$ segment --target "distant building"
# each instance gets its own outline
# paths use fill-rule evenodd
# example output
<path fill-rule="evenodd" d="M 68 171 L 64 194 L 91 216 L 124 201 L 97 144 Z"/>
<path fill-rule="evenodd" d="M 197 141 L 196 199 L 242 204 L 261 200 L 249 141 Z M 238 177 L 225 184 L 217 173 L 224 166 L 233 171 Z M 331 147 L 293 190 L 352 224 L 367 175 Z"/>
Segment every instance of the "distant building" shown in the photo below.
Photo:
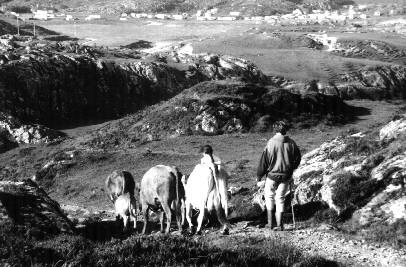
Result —
<path fill-rule="evenodd" d="M 156 13 L 155 18 L 165 20 L 163 19 L 168 19 L 171 17 L 169 15 L 165 14 L 157 14 Z"/>
<path fill-rule="evenodd" d="M 84 19 L 87 21 L 96 20 L 97 19 L 101 19 L 101 15 L 90 15 Z"/>
<path fill-rule="evenodd" d="M 187 18 L 189 16 L 185 13 L 183 14 L 178 14 L 172 15 L 172 18 L 176 20 L 183 20 Z"/>
<path fill-rule="evenodd" d="M 375 11 L 374 14 L 374 16 L 381 16 L 382 15 L 381 11 Z"/>
<path fill-rule="evenodd" d="M 40 20 L 47 20 L 48 18 L 48 11 L 46 10 L 36 10 L 34 13 L 34 18 Z"/>

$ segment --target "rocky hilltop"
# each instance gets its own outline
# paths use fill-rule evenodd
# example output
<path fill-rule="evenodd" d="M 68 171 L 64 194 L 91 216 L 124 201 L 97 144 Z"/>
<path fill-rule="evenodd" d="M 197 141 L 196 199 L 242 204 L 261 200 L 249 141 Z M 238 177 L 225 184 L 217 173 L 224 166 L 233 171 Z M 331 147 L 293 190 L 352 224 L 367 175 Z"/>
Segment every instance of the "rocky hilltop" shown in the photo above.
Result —
<path fill-rule="evenodd" d="M 109 123 L 94 132 L 90 144 L 103 147 L 120 144 L 128 147 L 133 143 L 156 140 L 188 135 L 211 135 L 241 132 L 263 132 L 271 129 L 272 122 L 279 119 L 287 119 L 307 127 L 318 123 L 322 120 L 329 124 L 342 123 L 352 119 L 353 108 L 345 104 L 339 97 L 312 92 L 297 94 L 284 89 L 271 86 L 261 86 L 236 80 L 229 80 L 225 81 L 213 81 L 203 82 L 183 91 L 173 98 L 165 102 L 154 105 L 120 120 Z"/>
<path fill-rule="evenodd" d="M 130 50 L 117 51 L 86 47 L 74 43 L 36 42 L 29 39 L 17 41 L 13 36 L 6 36 L 1 40 L 8 40 L 0 45 L 0 96 L 2 103 L 0 110 L 25 121 L 41 123 L 51 127 L 62 127 L 94 121 L 112 119 L 133 112 L 150 105 L 173 96 L 184 89 L 203 81 L 216 79 L 225 79 L 231 77 L 240 77 L 251 82 L 260 83 L 266 82 L 266 78 L 253 64 L 241 59 L 226 56 L 208 55 L 180 55 L 174 54 L 170 57 L 171 63 L 166 57 L 151 56 Z"/>

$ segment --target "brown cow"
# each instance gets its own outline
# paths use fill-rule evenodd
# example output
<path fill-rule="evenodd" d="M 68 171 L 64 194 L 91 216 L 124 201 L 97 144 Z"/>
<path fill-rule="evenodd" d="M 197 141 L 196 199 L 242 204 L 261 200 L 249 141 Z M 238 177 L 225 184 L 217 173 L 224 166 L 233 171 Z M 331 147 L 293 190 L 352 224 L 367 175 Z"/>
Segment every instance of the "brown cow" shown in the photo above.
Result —
<path fill-rule="evenodd" d="M 185 192 L 181 181 L 182 175 L 176 167 L 171 167 L 163 165 L 156 165 L 147 171 L 144 175 L 141 181 L 140 192 L 140 203 L 144 219 L 144 225 L 142 233 L 145 234 L 147 226 L 149 209 L 155 211 L 162 210 L 160 222 L 161 222 L 161 232 L 165 231 L 163 227 L 164 214 L 165 212 L 167 219 L 167 223 L 165 233 L 169 233 L 172 213 L 174 211 L 179 229 L 181 231 L 183 214 L 182 204 L 184 201 Z"/>
<path fill-rule="evenodd" d="M 105 182 L 105 184 L 108 196 L 110 200 L 114 203 L 117 198 L 121 195 L 128 193 L 134 198 L 135 183 L 134 179 L 130 172 L 126 171 L 116 171 L 116 169 L 113 173 L 108 176 Z"/>

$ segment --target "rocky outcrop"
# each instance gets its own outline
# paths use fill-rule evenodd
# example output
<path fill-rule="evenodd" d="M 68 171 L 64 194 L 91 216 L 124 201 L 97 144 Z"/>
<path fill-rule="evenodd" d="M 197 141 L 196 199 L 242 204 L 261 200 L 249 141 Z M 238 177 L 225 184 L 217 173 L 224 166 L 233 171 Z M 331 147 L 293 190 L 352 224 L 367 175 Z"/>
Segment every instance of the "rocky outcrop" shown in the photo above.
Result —
<path fill-rule="evenodd" d="M 110 50 L 102 48 L 91 48 L 73 43 L 37 42 L 26 42 L 22 46 L 7 39 L 15 48 L 0 54 L 3 59 L 0 69 L 0 110 L 23 120 L 37 122 L 53 127 L 58 127 L 98 120 L 111 119 L 136 111 L 144 107 L 174 96 L 182 90 L 203 81 L 214 80 L 236 77 L 253 82 L 265 82 L 266 78 L 253 64 L 241 59 L 231 57 L 214 55 L 185 55 L 177 56 L 183 64 L 187 64 L 187 68 L 178 69 L 167 64 L 167 58 L 142 54 L 135 50 L 127 49 Z"/>
<path fill-rule="evenodd" d="M 404 205 L 406 201 L 404 185 L 406 176 L 405 136 L 403 127 L 395 127 L 404 124 L 405 116 L 401 115 L 381 129 L 380 133 L 361 133 L 348 136 L 341 136 L 323 144 L 318 148 L 304 155 L 300 166 L 293 174 L 295 188 L 294 203 L 301 206 L 311 203 L 320 202 L 326 204 L 340 215 L 345 216 L 355 211 L 353 219 L 364 225 L 377 222 L 392 223 L 399 219 L 404 218 L 406 209 Z"/>
<path fill-rule="evenodd" d="M 72 223 L 62 211 L 58 203 L 50 198 L 36 183 L 30 180 L 26 180 L 21 182 L 1 181 L 0 184 L 0 221 L 2 222 L 7 221 L 28 227 L 33 234 L 45 233 L 52 234 L 56 234 L 62 232 L 74 232 L 74 227 Z"/>
<path fill-rule="evenodd" d="M 402 115 L 397 117 L 392 121 L 381 129 L 379 133 L 379 137 L 381 141 L 397 139 L 396 138 L 403 134 L 404 135 L 406 131 L 406 116 Z"/>
<path fill-rule="evenodd" d="M 77 163 L 76 158 L 79 152 L 77 151 L 65 151 L 61 152 L 54 156 L 55 157 L 41 167 L 42 168 L 35 172 L 31 180 L 41 183 L 50 183 L 57 175 L 59 171 L 69 168 Z"/>
<path fill-rule="evenodd" d="M 0 153 L 2 153 L 18 146 L 17 142 L 13 141 L 13 139 L 9 132 L 7 130 L 0 128 Z"/>
<path fill-rule="evenodd" d="M 291 93 L 283 89 L 265 87 L 233 80 L 225 81 L 216 81 L 204 82 L 186 90 L 166 102 L 149 107 L 142 111 L 100 128 L 98 132 L 93 135 L 91 144 L 97 146 L 101 144 L 115 146 L 127 142 L 148 141 L 163 138 L 197 134 L 218 134 L 249 131 L 265 131 L 269 129 L 272 122 L 278 119 L 299 120 L 303 123 L 307 122 L 312 123 L 323 119 L 334 121 L 345 121 L 351 118 L 350 109 L 340 98 L 316 93 L 298 94 Z"/>
<path fill-rule="evenodd" d="M 387 99 L 406 98 L 406 69 L 404 66 L 396 65 L 391 65 L 389 66 L 382 66 L 370 67 L 346 73 L 340 76 L 339 81 L 336 86 L 341 96 L 347 99 L 358 99 L 363 98 L 377 100 Z"/>
<path fill-rule="evenodd" d="M 1 112 L 0 113 L 0 129 L 3 129 L 2 140 L 10 146 L 15 147 L 11 145 L 14 143 L 37 144 L 35 143 L 47 143 L 55 140 L 64 136 L 64 134 L 58 131 L 56 131 L 44 126 L 36 124 L 24 124 L 14 117 Z"/>

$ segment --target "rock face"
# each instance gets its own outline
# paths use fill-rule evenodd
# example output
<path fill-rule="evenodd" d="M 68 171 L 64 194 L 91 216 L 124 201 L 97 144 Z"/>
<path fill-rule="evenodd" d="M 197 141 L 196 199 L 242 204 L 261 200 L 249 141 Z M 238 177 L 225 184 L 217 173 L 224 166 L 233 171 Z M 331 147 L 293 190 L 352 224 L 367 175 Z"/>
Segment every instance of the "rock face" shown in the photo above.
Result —
<path fill-rule="evenodd" d="M 3 129 L 2 140 L 7 144 L 6 147 L 16 147 L 11 144 L 20 143 L 31 144 L 42 143 L 46 143 L 62 137 L 65 135 L 60 132 L 56 131 L 44 126 L 35 124 L 23 124 L 17 119 L 12 116 L 8 115 L 4 113 L 0 112 L 0 129 Z"/>
<path fill-rule="evenodd" d="M 165 55 L 155 57 L 150 55 L 142 54 L 135 50 L 124 49 L 120 50 L 108 50 L 100 48 L 92 48 L 71 43 L 43 43 L 27 42 L 23 44 L 30 49 L 25 49 L 9 40 L 17 48 L 0 52 L 0 57 L 4 58 L 0 67 L 0 110 L 26 121 L 35 121 L 51 127 L 64 126 L 91 121 L 116 118 L 173 96 L 182 90 L 203 81 L 236 77 L 253 82 L 265 82 L 266 78 L 253 64 L 241 59 L 226 56 L 208 55 L 178 55 L 179 60 L 184 65 L 181 70 L 166 63 L 167 59 Z"/>
<path fill-rule="evenodd" d="M 353 219 L 362 225 L 377 223 L 393 223 L 400 219 L 406 218 L 406 199 L 404 186 L 406 174 L 406 162 L 405 143 L 406 137 L 402 126 L 405 121 L 405 115 L 401 115 L 381 129 L 380 132 L 362 133 L 346 136 L 338 137 L 322 145 L 318 148 L 304 155 L 300 166 L 293 174 L 294 181 L 296 188 L 293 202 L 297 205 L 305 205 L 311 203 L 320 202 L 326 204 L 340 215 L 354 212 Z"/>
<path fill-rule="evenodd" d="M 378 100 L 387 99 L 406 98 L 406 67 L 399 65 L 393 65 L 389 66 L 382 66 L 370 67 L 343 74 L 339 79 L 340 81 L 337 85 L 338 91 L 343 98 L 350 99 L 369 99 Z"/>
<path fill-rule="evenodd" d="M 406 131 L 406 116 L 402 115 L 404 116 L 400 116 L 385 126 L 380 130 L 379 137 L 381 141 L 395 139 L 401 135 L 404 135 Z"/>
<path fill-rule="evenodd" d="M 58 203 L 50 198 L 36 183 L 30 180 L 26 180 L 22 182 L 0 181 L 0 220 L 4 221 L 8 220 L 14 223 L 24 225 L 31 229 L 35 229 L 44 232 L 54 234 L 62 232 L 73 232 L 74 228 L 72 223 L 61 210 L 61 209 Z"/>
<path fill-rule="evenodd" d="M 41 183 L 45 183 L 52 182 L 52 181 L 57 175 L 60 170 L 64 169 L 76 164 L 76 157 L 79 152 L 77 151 L 65 151 L 67 152 L 62 152 L 56 155 L 53 159 L 48 162 L 39 170 L 33 175 L 32 180 Z"/>
<path fill-rule="evenodd" d="M 149 107 L 144 110 L 126 118 L 102 127 L 92 138 L 94 142 L 113 145 L 117 145 L 132 138 L 133 141 L 148 141 L 162 138 L 196 134 L 217 134 L 250 131 L 267 131 L 272 122 L 278 119 L 298 120 L 303 123 L 307 120 L 312 121 L 319 121 L 328 117 L 332 120 L 348 120 L 350 116 L 350 108 L 336 96 L 329 96 L 316 93 L 301 94 L 294 94 L 282 89 L 265 87 L 233 80 L 217 81 L 204 82 L 186 90 L 166 102 Z M 123 135 L 128 136 L 122 140 L 116 139 Z"/>
<path fill-rule="evenodd" d="M 7 130 L 3 129 L 0 128 L 0 153 L 2 153 L 18 146 L 18 145 L 15 141 L 14 142 L 12 137 Z"/>

